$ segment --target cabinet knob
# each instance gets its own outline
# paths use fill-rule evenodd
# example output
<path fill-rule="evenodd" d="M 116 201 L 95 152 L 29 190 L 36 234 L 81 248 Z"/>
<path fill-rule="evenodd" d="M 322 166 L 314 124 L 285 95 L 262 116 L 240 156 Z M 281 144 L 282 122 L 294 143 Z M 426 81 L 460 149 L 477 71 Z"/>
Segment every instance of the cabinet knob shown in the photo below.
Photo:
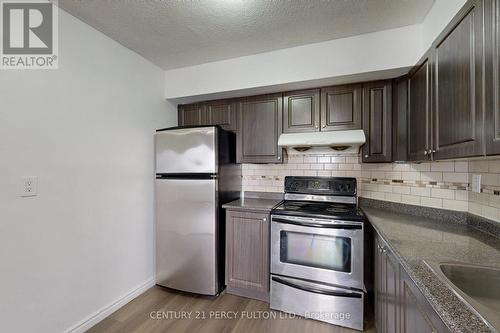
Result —
<path fill-rule="evenodd" d="M 277 159 L 280 160 L 281 160 L 281 156 L 278 156 Z"/>
<path fill-rule="evenodd" d="M 317 125 L 315 125 L 315 128 L 318 129 L 320 127 Z"/>
<path fill-rule="evenodd" d="M 436 150 L 432 150 L 432 153 L 436 153 Z"/>
<path fill-rule="evenodd" d="M 424 155 L 427 155 L 428 153 L 428 151 L 426 150 L 424 150 Z"/>
<path fill-rule="evenodd" d="M 364 155 L 365 158 L 368 158 L 370 156 L 368 155 Z"/>
<path fill-rule="evenodd" d="M 326 125 L 323 125 L 322 128 L 326 128 Z"/>
<path fill-rule="evenodd" d="M 267 218 L 263 218 L 263 221 L 266 222 L 267 220 Z"/>

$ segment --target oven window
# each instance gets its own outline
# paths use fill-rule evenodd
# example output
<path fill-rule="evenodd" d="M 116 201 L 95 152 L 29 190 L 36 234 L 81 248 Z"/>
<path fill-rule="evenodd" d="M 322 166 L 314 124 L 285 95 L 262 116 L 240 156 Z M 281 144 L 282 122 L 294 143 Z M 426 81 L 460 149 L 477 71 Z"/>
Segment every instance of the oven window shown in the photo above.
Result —
<path fill-rule="evenodd" d="M 344 237 L 327 236 L 315 234 L 284 231 L 280 231 L 280 260 L 281 262 L 332 270 L 351 273 L 351 239 Z"/>

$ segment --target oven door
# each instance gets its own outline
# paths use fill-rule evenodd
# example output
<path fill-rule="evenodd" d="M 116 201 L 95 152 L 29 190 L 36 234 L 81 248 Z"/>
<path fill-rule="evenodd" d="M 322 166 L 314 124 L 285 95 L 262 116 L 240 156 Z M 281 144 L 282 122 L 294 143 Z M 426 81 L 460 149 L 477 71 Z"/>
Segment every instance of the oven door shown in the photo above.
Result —
<path fill-rule="evenodd" d="M 347 222 L 279 215 L 273 215 L 271 226 L 271 273 L 286 276 L 364 290 L 363 271 L 363 224 L 359 222 Z"/>

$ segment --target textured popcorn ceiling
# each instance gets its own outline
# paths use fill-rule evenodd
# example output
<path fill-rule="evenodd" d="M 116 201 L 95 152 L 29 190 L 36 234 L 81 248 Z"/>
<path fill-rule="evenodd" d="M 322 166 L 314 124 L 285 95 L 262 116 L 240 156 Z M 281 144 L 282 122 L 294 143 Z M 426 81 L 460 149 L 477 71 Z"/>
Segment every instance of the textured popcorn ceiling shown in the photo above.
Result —
<path fill-rule="evenodd" d="M 175 68 L 231 58 L 360 34 L 420 23 L 435 0 L 236 0 L 172 0 L 168 1 L 138 0 L 60 0 L 59 4 L 63 9 L 165 69 Z"/>

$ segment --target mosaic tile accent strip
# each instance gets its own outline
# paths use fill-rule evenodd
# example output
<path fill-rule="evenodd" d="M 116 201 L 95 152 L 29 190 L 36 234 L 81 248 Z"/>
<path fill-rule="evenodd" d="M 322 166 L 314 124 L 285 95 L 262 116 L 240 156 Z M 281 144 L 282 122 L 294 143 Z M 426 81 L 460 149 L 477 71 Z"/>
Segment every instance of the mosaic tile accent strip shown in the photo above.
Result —
<path fill-rule="evenodd" d="M 359 182 L 359 197 L 389 201 L 427 207 L 441 208 L 457 211 L 466 211 L 496 221 L 500 221 L 500 157 L 465 160 L 419 163 L 392 163 L 364 164 L 360 162 L 360 155 L 289 155 L 284 164 L 242 164 L 243 191 L 276 192 L 283 192 L 284 176 L 302 176 L 355 177 Z M 482 174 L 482 193 L 473 193 L 471 189 L 471 182 L 472 174 Z"/>
<path fill-rule="evenodd" d="M 463 211 L 468 211 L 468 194 L 469 187 L 468 162 L 459 161 L 413 164 L 392 164 L 388 163 L 376 164 L 360 164 L 360 157 L 356 155 L 290 155 L 284 164 L 243 164 L 243 191 L 283 192 L 284 176 L 313 176 L 354 177 L 358 179 L 360 196 L 368 198 L 432 207 Z"/>

